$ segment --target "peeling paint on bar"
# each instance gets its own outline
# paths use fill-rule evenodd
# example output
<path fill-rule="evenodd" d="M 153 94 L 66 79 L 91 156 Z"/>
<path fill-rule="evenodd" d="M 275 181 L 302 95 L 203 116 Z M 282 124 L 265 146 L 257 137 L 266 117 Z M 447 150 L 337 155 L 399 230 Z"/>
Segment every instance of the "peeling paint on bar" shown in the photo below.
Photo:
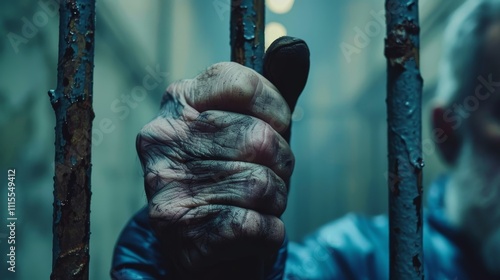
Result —
<path fill-rule="evenodd" d="M 88 279 L 89 269 L 90 208 L 91 190 L 90 186 L 91 170 L 91 133 L 93 116 L 92 102 L 94 55 L 95 8 L 95 0 L 61 0 L 60 5 L 60 19 L 59 50 L 57 88 L 49 91 L 50 100 L 56 116 L 55 141 L 54 210 L 53 219 L 53 265 L 51 279 Z"/>
<path fill-rule="evenodd" d="M 424 166 L 421 148 L 421 101 L 423 81 L 420 74 L 419 65 L 419 39 L 418 0 L 386 0 L 387 37 L 385 41 L 385 55 L 387 59 L 388 74 L 387 91 L 388 145 L 389 172 L 391 180 L 389 180 L 389 224 L 390 246 L 390 279 L 424 279 L 422 231 L 422 170 Z"/>
<path fill-rule="evenodd" d="M 253 69 L 261 75 L 263 72 L 264 45 L 265 0 L 231 0 L 230 31 L 231 61 L 236 62 Z M 224 276 L 220 279 L 264 279 L 264 264 L 263 260 L 256 258 L 247 258 L 242 260 L 231 263 L 225 266 Z"/>
<path fill-rule="evenodd" d="M 264 41 L 265 5 L 264 0 L 232 0 L 231 5 L 230 32 L 231 60 L 251 68 L 260 73 L 263 71 L 263 59 L 265 46 Z"/>

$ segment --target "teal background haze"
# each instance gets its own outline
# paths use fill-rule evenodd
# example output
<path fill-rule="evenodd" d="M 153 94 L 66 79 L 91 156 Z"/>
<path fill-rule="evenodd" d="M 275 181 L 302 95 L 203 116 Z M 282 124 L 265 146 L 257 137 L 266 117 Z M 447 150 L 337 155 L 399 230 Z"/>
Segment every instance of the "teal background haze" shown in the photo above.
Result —
<path fill-rule="evenodd" d="M 385 28 L 375 16 L 384 10 L 384 0 L 296 0 L 292 10 L 285 14 L 276 14 L 267 10 L 266 22 L 279 22 L 286 27 L 288 35 L 303 38 L 311 49 L 311 69 L 308 83 L 298 103 L 293 119 L 292 144 L 296 159 L 288 207 L 283 217 L 291 240 L 297 241 L 324 223 L 353 211 L 370 216 L 387 212 L 385 82 L 385 59 L 383 55 L 383 42 Z M 114 243 L 127 220 L 147 202 L 143 189 L 142 172 L 135 149 L 135 137 L 140 128 L 156 115 L 162 93 L 169 83 L 178 79 L 193 77 L 213 63 L 229 60 L 229 0 L 120 0 L 97 0 L 97 11 L 94 83 L 94 108 L 95 112 L 92 154 L 91 258 L 90 279 L 108 279 Z M 48 279 L 51 272 L 54 135 L 55 118 L 47 94 L 48 89 L 55 89 L 58 47 L 58 15 L 47 13 L 40 3 L 56 3 L 49 0 L 33 1 L 2 1 L 0 11 L 0 218 L 0 279 Z M 428 105 L 435 89 L 444 26 L 448 17 L 463 1 L 421 0 L 421 70 L 425 81 L 423 122 L 425 167 L 424 172 L 425 187 L 444 169 L 429 137 Z M 17 228 L 16 274 L 7 272 L 6 214 L 7 168 L 16 168 L 16 198 Z M 145 92 L 138 91 L 148 73 L 156 69 L 168 73 L 168 77 L 158 76 L 154 88 Z M 22 34 L 26 21 L 33 22 L 34 15 L 39 27 L 27 37 Z M 21 43 L 12 43 L 12 33 L 25 38 Z M 360 30 L 369 36 L 363 40 L 359 35 Z M 347 56 L 343 49 L 348 48 L 352 53 Z"/>

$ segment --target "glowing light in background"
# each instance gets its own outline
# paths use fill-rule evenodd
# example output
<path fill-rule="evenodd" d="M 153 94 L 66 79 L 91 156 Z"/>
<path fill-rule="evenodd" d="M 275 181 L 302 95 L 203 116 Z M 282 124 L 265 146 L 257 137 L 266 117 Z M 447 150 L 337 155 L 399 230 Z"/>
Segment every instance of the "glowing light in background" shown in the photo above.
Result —
<path fill-rule="evenodd" d="M 265 49 L 267 49 L 272 42 L 276 39 L 287 34 L 287 31 L 285 27 L 281 24 L 277 22 L 269 22 L 265 27 Z"/>
<path fill-rule="evenodd" d="M 294 2 L 294 0 L 266 0 L 266 6 L 273 12 L 277 14 L 283 14 L 289 12 L 293 6 Z"/>

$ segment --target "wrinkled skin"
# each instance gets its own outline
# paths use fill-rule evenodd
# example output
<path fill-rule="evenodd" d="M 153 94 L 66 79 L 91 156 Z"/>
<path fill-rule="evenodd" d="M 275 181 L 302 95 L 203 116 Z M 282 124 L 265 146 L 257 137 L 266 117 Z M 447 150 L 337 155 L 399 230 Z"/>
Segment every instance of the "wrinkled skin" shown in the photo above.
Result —
<path fill-rule="evenodd" d="M 235 63 L 220 63 L 214 65 L 193 79 L 176 82 L 169 86 L 163 97 L 161 109 L 157 117 L 142 129 L 137 138 L 137 149 L 143 168 L 151 222 L 171 261 L 180 272 L 207 271 L 223 262 L 253 256 L 268 258 L 278 250 L 285 237 L 284 226 L 279 218 L 286 208 L 288 190 L 286 184 L 293 170 L 294 157 L 289 146 L 279 133 L 285 131 L 290 122 L 290 110 L 276 88 L 266 79 L 254 71 Z"/>

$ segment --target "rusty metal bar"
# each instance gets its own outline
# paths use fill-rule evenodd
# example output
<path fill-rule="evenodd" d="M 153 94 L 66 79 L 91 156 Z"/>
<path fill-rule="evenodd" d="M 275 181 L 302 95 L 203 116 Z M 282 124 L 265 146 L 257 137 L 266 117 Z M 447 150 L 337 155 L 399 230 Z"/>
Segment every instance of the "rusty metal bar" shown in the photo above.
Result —
<path fill-rule="evenodd" d="M 265 0 L 231 0 L 230 31 L 231 61 L 236 62 L 253 69 L 257 72 L 263 74 L 263 62 L 265 45 L 264 40 L 265 16 Z M 227 279 L 236 277 L 239 279 L 264 279 L 264 261 L 256 258 L 246 258 L 246 259 L 235 261 L 227 265 L 230 271 L 227 271 Z"/>
<path fill-rule="evenodd" d="M 264 42 L 265 14 L 265 0 L 231 0 L 230 32 L 231 61 L 237 62 L 253 69 L 259 73 L 263 74 L 263 59 L 265 46 Z"/>
<path fill-rule="evenodd" d="M 420 32 L 418 10 L 418 0 L 386 0 L 387 37 L 385 41 L 385 53 L 388 68 L 387 87 L 388 145 L 389 179 L 389 222 L 390 254 L 390 279 L 424 279 L 423 249 L 422 242 L 422 170 L 424 165 L 421 148 L 421 102 L 423 81 L 420 74 L 419 65 L 419 36 Z"/>
<path fill-rule="evenodd" d="M 91 189 L 90 185 L 91 173 L 91 133 L 94 114 L 92 106 L 93 86 L 95 11 L 95 0 L 65 0 L 60 2 L 60 23 L 57 88 L 49 92 L 50 100 L 56 116 L 55 139 L 55 157 L 53 235 L 53 258 L 51 279 L 89 279 L 89 270 L 90 207 Z"/>

